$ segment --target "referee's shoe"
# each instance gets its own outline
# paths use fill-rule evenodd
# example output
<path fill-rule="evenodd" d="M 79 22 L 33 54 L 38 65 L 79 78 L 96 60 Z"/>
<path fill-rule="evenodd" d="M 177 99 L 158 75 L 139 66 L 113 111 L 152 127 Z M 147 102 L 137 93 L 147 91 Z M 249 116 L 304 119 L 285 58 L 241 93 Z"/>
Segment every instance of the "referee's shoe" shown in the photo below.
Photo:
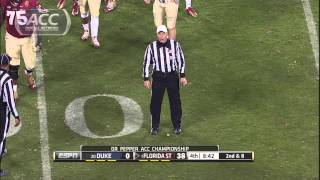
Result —
<path fill-rule="evenodd" d="M 174 133 L 178 135 L 181 134 L 182 130 L 181 128 L 176 128 L 174 131 Z"/>
<path fill-rule="evenodd" d="M 150 134 L 153 135 L 157 135 L 159 131 L 159 128 L 151 128 Z"/>

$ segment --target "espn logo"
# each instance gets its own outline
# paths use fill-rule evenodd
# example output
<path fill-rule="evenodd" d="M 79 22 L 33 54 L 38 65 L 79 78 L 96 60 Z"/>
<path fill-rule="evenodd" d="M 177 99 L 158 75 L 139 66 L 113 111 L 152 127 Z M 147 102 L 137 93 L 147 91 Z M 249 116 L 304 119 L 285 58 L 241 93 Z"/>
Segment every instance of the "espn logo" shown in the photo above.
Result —
<path fill-rule="evenodd" d="M 80 152 L 71 152 L 61 151 L 59 152 L 54 152 L 54 160 L 65 160 L 63 161 L 68 160 L 80 160 Z"/>

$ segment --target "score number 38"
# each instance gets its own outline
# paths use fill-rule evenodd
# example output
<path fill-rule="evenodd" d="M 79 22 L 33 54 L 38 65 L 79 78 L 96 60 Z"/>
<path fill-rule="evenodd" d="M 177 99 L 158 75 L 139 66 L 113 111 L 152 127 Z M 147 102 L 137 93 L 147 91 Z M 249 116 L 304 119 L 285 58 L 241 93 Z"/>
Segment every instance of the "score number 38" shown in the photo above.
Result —
<path fill-rule="evenodd" d="M 177 153 L 177 159 L 186 159 L 186 153 Z"/>

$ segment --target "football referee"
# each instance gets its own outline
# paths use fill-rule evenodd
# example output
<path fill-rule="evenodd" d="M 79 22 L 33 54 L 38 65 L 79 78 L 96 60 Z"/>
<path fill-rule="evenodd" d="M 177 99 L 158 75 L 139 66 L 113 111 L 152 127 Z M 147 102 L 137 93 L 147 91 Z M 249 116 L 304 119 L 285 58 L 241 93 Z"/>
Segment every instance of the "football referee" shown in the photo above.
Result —
<path fill-rule="evenodd" d="M 20 123 L 19 115 L 18 114 L 15 103 L 13 93 L 13 81 L 9 74 L 7 73 L 9 69 L 9 65 L 11 58 L 9 55 L 5 54 L 1 54 L 0 57 L 0 177 L 6 176 L 7 174 L 8 173 L 1 169 L 1 162 L 5 148 L 6 140 L 6 136 L 9 128 L 10 118 L 10 112 L 15 118 L 15 126 L 18 126 Z"/>
<path fill-rule="evenodd" d="M 157 34 L 158 40 L 151 43 L 147 46 L 145 53 L 143 67 L 144 86 L 149 89 L 153 88 L 152 89 L 152 94 L 150 108 L 151 113 L 152 117 L 151 132 L 149 132 L 153 135 L 157 135 L 159 130 L 161 107 L 164 94 L 165 90 L 167 89 L 170 105 L 171 115 L 171 119 L 174 129 L 174 134 L 180 134 L 182 130 L 181 129 L 181 120 L 182 112 L 179 88 L 179 78 L 180 82 L 183 86 L 187 85 L 187 80 L 185 76 L 185 60 L 183 52 L 181 47 L 177 41 L 168 39 L 168 31 L 165 25 L 160 25 L 157 29 Z M 150 75 L 152 72 L 152 82 L 151 84 Z"/>

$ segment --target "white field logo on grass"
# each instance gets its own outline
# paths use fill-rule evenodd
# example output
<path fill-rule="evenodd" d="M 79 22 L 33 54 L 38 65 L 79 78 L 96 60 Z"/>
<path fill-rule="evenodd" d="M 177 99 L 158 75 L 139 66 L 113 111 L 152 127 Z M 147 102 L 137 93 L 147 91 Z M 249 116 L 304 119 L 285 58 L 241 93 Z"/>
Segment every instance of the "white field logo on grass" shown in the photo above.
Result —
<path fill-rule="evenodd" d="M 34 33 L 41 35 L 47 35 L 45 36 L 56 35 L 65 35 L 69 31 L 71 23 L 70 17 L 66 10 L 62 9 L 51 9 L 47 11 L 49 12 L 43 13 L 39 13 L 37 9 L 31 9 L 33 10 L 7 11 L 6 17 L 7 15 L 9 18 L 9 24 L 15 26 L 15 28 L 20 35 L 30 35 Z"/>

